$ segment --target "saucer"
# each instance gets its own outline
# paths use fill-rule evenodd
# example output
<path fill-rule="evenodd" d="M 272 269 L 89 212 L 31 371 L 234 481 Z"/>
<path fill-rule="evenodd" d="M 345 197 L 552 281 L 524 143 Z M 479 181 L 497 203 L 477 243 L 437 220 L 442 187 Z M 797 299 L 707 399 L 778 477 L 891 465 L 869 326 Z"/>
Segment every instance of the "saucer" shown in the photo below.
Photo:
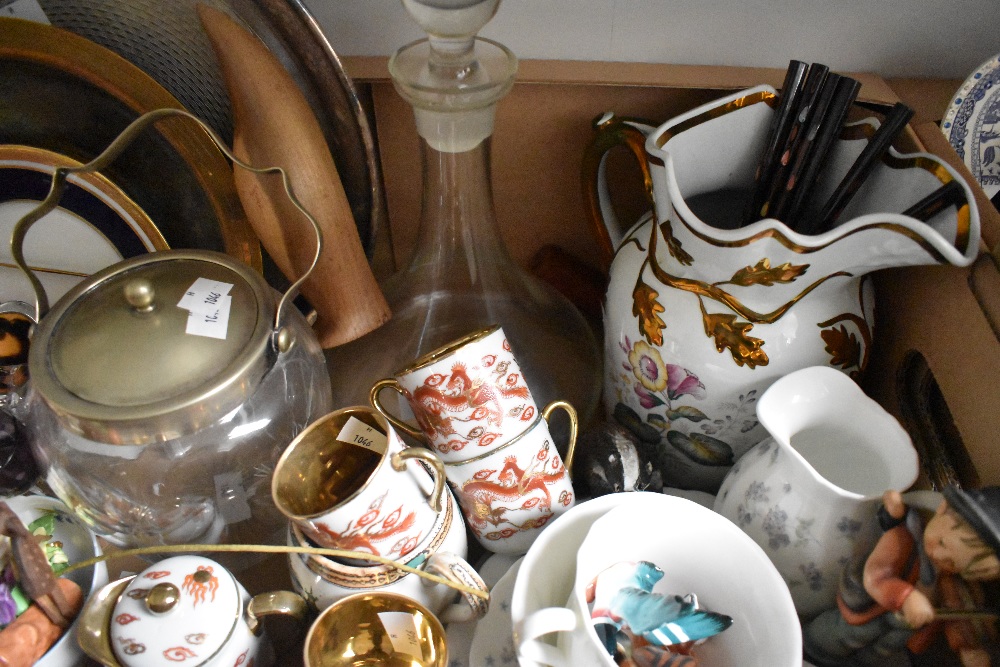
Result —
<path fill-rule="evenodd" d="M 57 207 L 33 226 L 23 242 L 24 257 L 41 281 L 52 304 L 82 278 L 119 261 L 157 250 L 167 249 L 168 245 L 160 231 L 141 208 L 107 178 L 98 173 L 77 173 L 68 177 L 66 189 Z M 0 145 L 0 237 L 9 239 L 18 220 L 36 207 L 47 195 L 52 183 L 52 175 L 57 167 L 77 167 L 79 163 L 60 154 L 30 146 Z M 13 301 L 34 302 L 34 294 L 8 248 L 0 248 L 0 302 Z"/>
<path fill-rule="evenodd" d="M 958 154 L 990 198 L 1000 191 L 1000 121 L 1000 54 L 985 62 L 970 75 L 951 99 L 941 124 L 942 130 Z"/>
<path fill-rule="evenodd" d="M 489 612 L 477 623 L 473 636 L 470 653 L 469 667 L 515 667 L 519 664 L 513 641 L 513 630 L 511 614 L 511 603 L 516 575 L 523 559 L 518 559 L 492 588 Z"/>

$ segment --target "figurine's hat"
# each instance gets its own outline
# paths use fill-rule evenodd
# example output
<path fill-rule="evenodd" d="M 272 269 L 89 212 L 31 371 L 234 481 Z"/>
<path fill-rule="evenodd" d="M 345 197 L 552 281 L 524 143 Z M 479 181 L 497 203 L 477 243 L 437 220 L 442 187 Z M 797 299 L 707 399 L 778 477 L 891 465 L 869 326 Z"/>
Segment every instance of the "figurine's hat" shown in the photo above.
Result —
<path fill-rule="evenodd" d="M 955 486 L 947 486 L 943 492 L 948 504 L 958 512 L 993 550 L 1000 558 L 1000 485 L 965 491 Z"/>

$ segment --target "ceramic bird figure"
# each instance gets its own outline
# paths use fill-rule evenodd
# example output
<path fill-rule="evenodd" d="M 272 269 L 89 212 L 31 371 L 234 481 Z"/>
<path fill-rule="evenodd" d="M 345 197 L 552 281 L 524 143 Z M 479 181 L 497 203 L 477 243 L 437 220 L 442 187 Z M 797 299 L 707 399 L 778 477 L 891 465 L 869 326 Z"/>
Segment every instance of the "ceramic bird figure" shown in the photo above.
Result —
<path fill-rule="evenodd" d="M 699 609 L 697 598 L 692 594 L 684 596 L 653 593 L 653 587 L 664 575 L 664 571 L 649 561 L 632 562 L 624 561 L 605 569 L 591 582 L 586 591 L 588 603 L 591 603 L 591 618 L 610 653 L 614 653 L 616 632 L 624 627 L 656 646 L 668 646 L 706 639 L 728 628 L 734 622 L 730 616 Z"/>

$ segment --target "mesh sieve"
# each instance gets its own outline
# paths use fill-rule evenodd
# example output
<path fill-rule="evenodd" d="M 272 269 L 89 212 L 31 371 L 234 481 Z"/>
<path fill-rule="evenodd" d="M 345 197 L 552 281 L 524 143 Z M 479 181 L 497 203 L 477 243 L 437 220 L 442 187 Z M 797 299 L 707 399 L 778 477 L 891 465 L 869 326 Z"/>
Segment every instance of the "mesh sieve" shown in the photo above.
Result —
<path fill-rule="evenodd" d="M 111 50 L 138 66 L 212 127 L 229 144 L 232 139 L 232 117 L 228 95 L 211 46 L 194 10 L 198 2 L 226 12 L 262 40 L 289 72 L 309 102 L 321 126 L 343 182 L 363 245 L 371 257 L 375 234 L 385 223 L 385 207 L 381 176 L 375 157 L 374 137 L 355 88 L 315 20 L 299 0 L 37 0 L 52 25 L 69 30 Z"/>

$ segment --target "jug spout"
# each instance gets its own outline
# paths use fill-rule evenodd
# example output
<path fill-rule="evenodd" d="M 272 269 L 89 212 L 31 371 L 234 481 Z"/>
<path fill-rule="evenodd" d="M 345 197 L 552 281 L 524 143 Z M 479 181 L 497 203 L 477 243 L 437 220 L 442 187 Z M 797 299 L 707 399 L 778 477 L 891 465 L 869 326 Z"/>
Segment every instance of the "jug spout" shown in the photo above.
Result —
<path fill-rule="evenodd" d="M 829 367 L 817 366 L 794 372 L 776 381 L 761 397 L 757 410 L 760 423 L 776 442 L 801 464 L 819 486 L 846 497 L 877 499 L 888 489 L 903 490 L 915 483 L 919 470 L 918 456 L 909 436 L 896 419 L 866 395 L 856 383 L 844 374 Z"/>

